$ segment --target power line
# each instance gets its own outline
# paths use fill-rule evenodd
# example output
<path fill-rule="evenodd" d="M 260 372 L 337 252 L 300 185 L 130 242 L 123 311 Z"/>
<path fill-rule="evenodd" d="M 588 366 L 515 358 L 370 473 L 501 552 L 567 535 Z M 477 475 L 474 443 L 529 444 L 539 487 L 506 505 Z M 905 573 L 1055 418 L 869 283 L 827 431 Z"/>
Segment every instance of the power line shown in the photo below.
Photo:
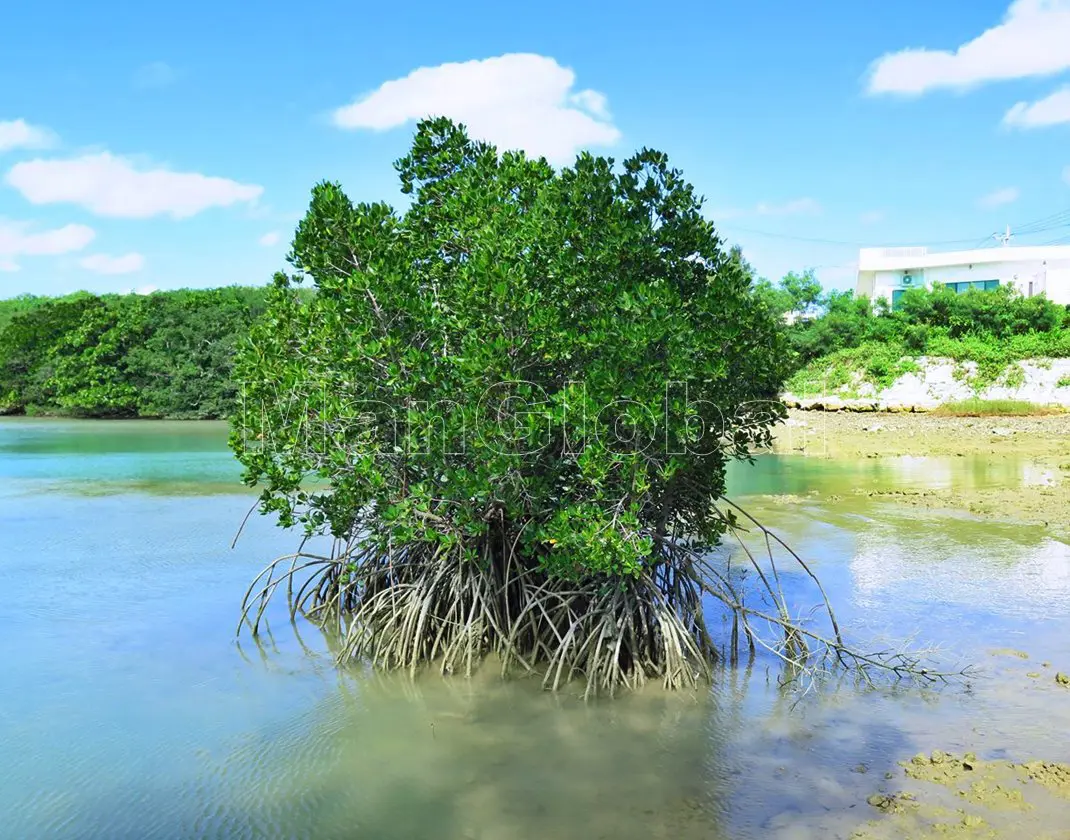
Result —
<path fill-rule="evenodd" d="M 721 228 L 771 238 L 793 241 L 863 248 L 873 243 L 857 241 L 791 235 L 730 224 L 717 226 Z M 1018 226 L 1011 226 L 1010 230 L 1014 237 L 1033 236 L 1042 233 L 1063 228 L 1070 227 L 1070 209 L 1066 209 Z M 907 247 L 920 244 L 929 245 L 955 245 L 973 243 L 973 250 L 986 246 L 995 247 L 997 243 L 994 238 L 1000 235 L 994 233 L 980 239 L 970 238 L 943 240 L 916 241 L 890 245 L 884 247 Z M 1060 238 L 1048 244 L 1059 244 L 1068 240 Z"/>
<path fill-rule="evenodd" d="M 863 247 L 872 243 L 811 237 L 804 237 L 777 233 L 739 226 L 731 225 L 719 226 L 728 228 L 735 231 L 747 233 L 773 238 L 797 241 L 858 247 Z M 977 241 L 973 238 L 936 241 L 930 241 L 923 243 L 928 245 L 957 244 L 967 243 Z M 884 247 L 905 247 L 919 243 L 915 241 L 898 245 L 890 245 Z"/>
<path fill-rule="evenodd" d="M 1017 235 L 1027 235 L 1067 226 L 1070 226 L 1070 209 L 1066 209 L 1034 221 L 1013 227 Z"/>

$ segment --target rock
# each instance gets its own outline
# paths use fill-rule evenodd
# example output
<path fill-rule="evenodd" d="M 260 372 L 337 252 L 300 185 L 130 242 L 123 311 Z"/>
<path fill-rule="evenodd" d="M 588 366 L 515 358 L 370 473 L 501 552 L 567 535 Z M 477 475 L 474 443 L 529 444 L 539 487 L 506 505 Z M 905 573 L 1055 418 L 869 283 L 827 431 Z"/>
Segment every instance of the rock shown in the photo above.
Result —
<path fill-rule="evenodd" d="M 1014 430 L 1009 428 L 1003 427 L 994 427 L 991 431 L 992 435 L 1001 437 L 1010 436 L 1015 434 Z"/>
<path fill-rule="evenodd" d="M 990 651 L 990 654 L 994 656 L 1010 656 L 1025 660 L 1029 659 L 1028 653 L 1011 648 L 1001 648 Z"/>
<path fill-rule="evenodd" d="M 890 402 L 885 405 L 885 411 L 892 413 L 901 413 L 908 412 L 910 407 L 905 404 L 897 402 Z"/>
<path fill-rule="evenodd" d="M 830 411 L 835 412 L 844 410 L 845 404 L 843 400 L 837 397 L 829 397 L 824 399 L 823 404 L 823 409 L 826 411 Z"/>
<path fill-rule="evenodd" d="M 880 794 L 872 794 L 867 799 L 867 804 L 880 809 L 885 809 L 889 806 L 891 801 L 890 798 Z"/>
<path fill-rule="evenodd" d="M 946 753 L 940 750 L 934 750 L 931 755 L 931 763 L 935 765 L 943 763 L 949 758 Z"/>
<path fill-rule="evenodd" d="M 1070 676 L 1067 675 L 1060 672 L 1056 674 L 1055 680 L 1057 684 L 1066 687 L 1070 687 Z"/>
<path fill-rule="evenodd" d="M 911 761 L 914 765 L 925 765 L 929 763 L 929 758 L 922 753 L 919 753 L 912 758 Z"/>

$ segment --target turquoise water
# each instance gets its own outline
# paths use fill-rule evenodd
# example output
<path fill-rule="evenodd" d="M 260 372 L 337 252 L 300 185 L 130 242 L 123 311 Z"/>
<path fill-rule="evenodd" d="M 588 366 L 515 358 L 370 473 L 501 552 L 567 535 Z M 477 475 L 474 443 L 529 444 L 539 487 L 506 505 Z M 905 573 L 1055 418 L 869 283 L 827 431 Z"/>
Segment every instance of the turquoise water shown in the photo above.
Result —
<path fill-rule="evenodd" d="M 733 492 L 815 564 L 853 638 L 942 642 L 942 661 L 978 663 L 982 670 L 968 681 L 938 691 L 890 690 L 864 694 L 848 686 L 800 701 L 779 691 L 771 662 L 723 675 L 707 693 L 667 696 L 655 690 L 597 705 L 545 694 L 529 681 L 502 682 L 489 673 L 470 682 L 427 676 L 413 682 L 335 666 L 319 632 L 274 615 L 264 647 L 234 636 L 238 605 L 248 583 L 267 560 L 294 548 L 296 539 L 254 515 L 234 550 L 229 545 L 254 496 L 241 487 L 220 424 L 74 422 L 0 419 L 0 639 L 5 655 L 0 687 L 0 838 L 344 837 L 365 838 L 676 838 L 844 836 L 870 816 L 863 801 L 897 760 L 934 747 L 1024 758 L 1070 759 L 1070 701 L 1049 681 L 1026 678 L 1043 660 L 1070 672 L 1070 548 L 1038 530 L 988 524 L 960 515 L 933 515 L 836 495 L 852 487 L 1016 480 L 1022 465 L 943 460 L 852 463 L 766 457 L 733 473 Z M 1008 646 L 1029 652 L 1029 661 L 990 654 Z M 804 600 L 802 580 L 788 576 L 786 587 Z"/>

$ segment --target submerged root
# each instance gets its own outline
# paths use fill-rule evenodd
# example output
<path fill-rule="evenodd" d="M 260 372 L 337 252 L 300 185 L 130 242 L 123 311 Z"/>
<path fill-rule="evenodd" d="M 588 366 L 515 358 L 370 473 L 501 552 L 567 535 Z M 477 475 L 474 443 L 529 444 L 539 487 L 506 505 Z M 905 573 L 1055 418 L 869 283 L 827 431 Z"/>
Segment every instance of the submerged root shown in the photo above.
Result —
<path fill-rule="evenodd" d="M 363 659 L 380 668 L 410 672 L 434 663 L 444 674 L 471 674 L 489 653 L 499 657 L 503 672 L 540 672 L 545 687 L 555 691 L 579 677 L 585 681 L 587 696 L 659 681 L 668 689 L 692 687 L 709 680 L 720 661 L 735 662 L 744 650 L 751 659 L 762 649 L 782 661 L 788 680 L 848 669 L 870 682 L 877 673 L 932 681 L 950 676 L 922 666 L 922 657 L 902 651 L 862 653 L 844 643 L 835 615 L 818 579 L 800 557 L 736 504 L 724 500 L 720 513 L 746 564 L 723 564 L 665 536 L 654 536 L 657 552 L 642 574 L 625 578 L 592 576 L 579 580 L 548 576 L 535 561 L 521 557 L 501 539 L 482 542 L 476 558 L 420 542 L 386 552 L 351 541 L 337 541 L 330 554 L 293 553 L 273 561 L 253 582 L 244 598 L 240 622 L 256 637 L 271 598 L 284 586 L 291 622 L 301 615 L 339 634 L 338 660 Z M 791 616 L 775 555 L 779 548 L 817 586 L 821 620 Z M 730 638 L 719 646 L 711 635 L 705 609 L 718 605 L 730 621 Z M 759 534 L 764 550 L 757 553 L 743 534 Z M 758 581 L 745 589 L 743 565 Z"/>

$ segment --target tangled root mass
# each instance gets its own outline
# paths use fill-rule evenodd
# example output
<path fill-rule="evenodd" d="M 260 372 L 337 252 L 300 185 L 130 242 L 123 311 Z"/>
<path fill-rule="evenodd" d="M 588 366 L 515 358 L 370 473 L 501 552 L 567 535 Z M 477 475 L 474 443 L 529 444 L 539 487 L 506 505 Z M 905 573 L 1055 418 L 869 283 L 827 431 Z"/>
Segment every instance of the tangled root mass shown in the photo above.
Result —
<path fill-rule="evenodd" d="M 420 542 L 385 551 L 353 541 L 336 541 L 329 555 L 299 552 L 276 559 L 252 582 L 243 601 L 239 631 L 246 625 L 257 636 L 270 600 L 284 586 L 291 619 L 301 616 L 340 633 L 339 660 L 364 660 L 381 669 L 415 671 L 433 665 L 446 674 L 471 674 L 490 653 L 498 656 L 503 674 L 518 671 L 541 674 L 544 687 L 554 690 L 582 677 L 586 696 L 639 687 L 654 679 L 669 688 L 691 688 L 711 679 L 716 666 L 764 650 L 782 662 L 788 679 L 849 669 L 867 681 L 877 674 L 937 681 L 950 675 L 922 667 L 922 656 L 897 649 L 866 654 L 847 645 L 819 581 L 796 553 L 736 504 L 722 499 L 725 519 L 737 549 L 721 561 L 664 538 L 657 540 L 657 554 L 638 577 L 591 576 L 576 581 L 550 575 L 501 541 L 487 538 L 478 545 L 477 559 Z M 779 552 L 812 582 L 820 594 L 819 621 L 793 618 L 780 583 Z M 729 629 L 718 644 L 709 630 L 714 612 L 719 612 Z M 755 535 L 763 550 L 754 550 Z"/>

